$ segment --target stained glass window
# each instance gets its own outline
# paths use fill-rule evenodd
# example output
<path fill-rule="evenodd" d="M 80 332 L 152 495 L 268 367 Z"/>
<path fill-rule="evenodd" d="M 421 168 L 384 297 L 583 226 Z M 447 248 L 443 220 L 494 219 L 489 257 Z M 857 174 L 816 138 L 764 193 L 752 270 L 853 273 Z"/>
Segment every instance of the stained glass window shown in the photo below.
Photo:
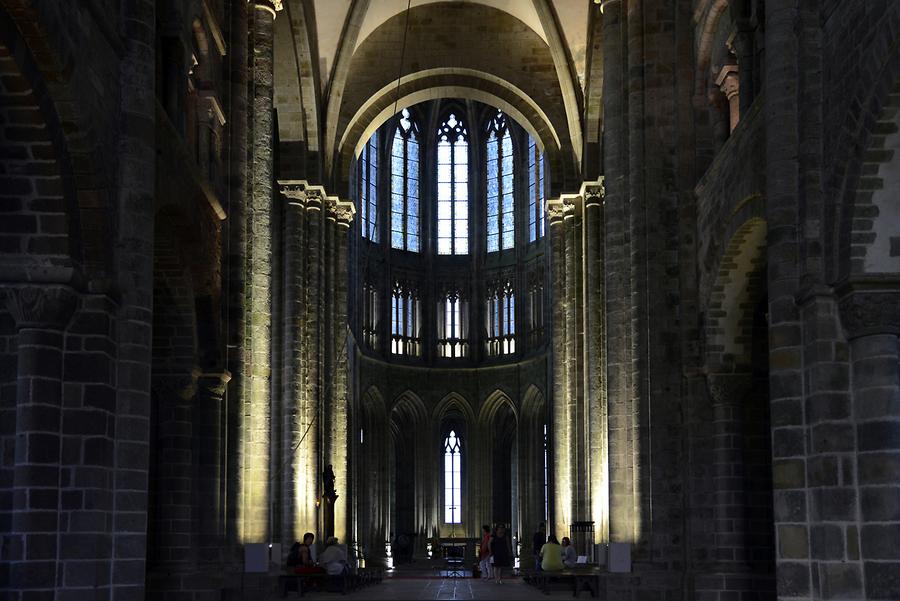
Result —
<path fill-rule="evenodd" d="M 491 120 L 488 127 L 488 138 L 486 151 L 487 189 L 487 251 L 494 252 L 513 248 L 515 243 L 514 226 L 514 209 L 513 160 L 512 140 L 503 114 L 500 110 Z"/>
<path fill-rule="evenodd" d="M 391 247 L 418 253 L 420 249 L 419 216 L 419 148 L 417 128 L 408 110 L 403 109 L 392 143 L 391 162 Z"/>
<path fill-rule="evenodd" d="M 444 522 L 448 524 L 458 524 L 462 522 L 461 517 L 461 443 L 455 432 L 452 429 L 445 440 L 444 451 Z"/>
<path fill-rule="evenodd" d="M 377 178 L 378 164 L 378 136 L 377 132 L 370 137 L 359 158 L 359 207 L 361 230 L 362 236 L 374 242 L 378 242 L 377 215 L 378 203 Z"/>
<path fill-rule="evenodd" d="M 529 138 L 528 160 L 529 182 L 529 241 L 532 242 L 544 236 L 544 171 L 543 156 L 534 139 Z"/>
<path fill-rule="evenodd" d="M 463 124 L 452 112 L 438 129 L 437 162 L 438 204 L 437 219 L 438 254 L 468 254 L 468 156 L 467 133 Z"/>

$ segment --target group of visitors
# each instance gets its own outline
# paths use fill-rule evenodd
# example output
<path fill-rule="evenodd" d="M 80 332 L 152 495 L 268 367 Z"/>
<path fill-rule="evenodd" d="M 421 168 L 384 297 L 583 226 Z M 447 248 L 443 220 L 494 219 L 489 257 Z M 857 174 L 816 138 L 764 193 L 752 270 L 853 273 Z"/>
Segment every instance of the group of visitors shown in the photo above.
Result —
<path fill-rule="evenodd" d="M 329 537 L 326 541 L 325 549 L 316 557 L 314 551 L 315 534 L 307 532 L 303 537 L 303 541 L 293 543 L 286 561 L 288 569 L 293 569 L 295 574 L 325 574 L 333 576 L 339 576 L 350 571 L 346 550 L 339 544 L 336 537 Z"/>
<path fill-rule="evenodd" d="M 574 567 L 577 563 L 577 554 L 568 537 L 563 537 L 562 545 L 554 535 L 546 536 L 546 524 L 541 523 L 539 529 L 535 534 L 533 540 L 533 546 L 536 571 L 552 572 Z"/>
<path fill-rule="evenodd" d="M 483 525 L 483 534 L 479 551 L 481 576 L 485 580 L 493 578 L 494 582 L 498 584 L 502 584 L 502 576 L 504 568 L 509 568 L 512 564 L 512 545 L 505 526 L 501 524 L 492 529 L 489 525 Z"/>

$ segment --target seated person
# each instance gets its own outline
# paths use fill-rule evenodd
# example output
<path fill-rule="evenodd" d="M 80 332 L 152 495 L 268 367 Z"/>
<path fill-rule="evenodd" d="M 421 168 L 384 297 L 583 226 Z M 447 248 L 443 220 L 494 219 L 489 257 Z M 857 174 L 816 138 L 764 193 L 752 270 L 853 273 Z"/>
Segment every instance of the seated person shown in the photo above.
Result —
<path fill-rule="evenodd" d="M 314 534 L 308 532 L 304 534 L 302 543 L 295 542 L 291 549 L 287 559 L 287 565 L 289 569 L 292 568 L 295 574 L 307 574 L 324 573 L 323 569 L 315 565 L 312 553 L 312 548 L 315 538 Z"/>
<path fill-rule="evenodd" d="M 541 565 L 542 571 L 548 572 L 555 571 L 560 571 L 563 569 L 561 548 L 558 541 L 555 536 L 550 535 L 546 543 L 542 547 L 540 553 L 542 560 Z"/>
<path fill-rule="evenodd" d="M 566 568 L 572 568 L 576 566 L 577 562 L 577 554 L 568 537 L 564 537 L 562 540 L 562 554 L 561 559 Z"/>
<path fill-rule="evenodd" d="M 340 575 L 349 572 L 349 568 L 346 551 L 339 545 L 336 537 L 329 537 L 326 543 L 326 547 L 319 557 L 319 566 L 324 569 L 327 574 L 334 576 Z"/>

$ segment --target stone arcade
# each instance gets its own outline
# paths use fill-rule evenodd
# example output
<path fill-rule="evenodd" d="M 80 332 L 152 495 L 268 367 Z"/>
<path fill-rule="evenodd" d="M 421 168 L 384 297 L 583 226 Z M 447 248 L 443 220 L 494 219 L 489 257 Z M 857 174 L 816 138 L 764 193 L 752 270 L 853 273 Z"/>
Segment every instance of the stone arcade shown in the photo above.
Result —
<path fill-rule="evenodd" d="M 608 599 L 798 599 L 897 600 L 900 589 L 900 3 L 889 0 L 413 0 L 33 0 L 0 0 L 0 597 L 11 600 L 220 599 L 237 594 L 245 543 L 291 543 L 307 531 L 338 536 L 375 566 L 425 557 L 431 544 L 477 538 L 483 523 L 509 524 L 524 566 L 531 564 L 531 536 L 540 522 L 588 550 L 595 543 L 631 543 L 632 572 L 603 579 Z"/>

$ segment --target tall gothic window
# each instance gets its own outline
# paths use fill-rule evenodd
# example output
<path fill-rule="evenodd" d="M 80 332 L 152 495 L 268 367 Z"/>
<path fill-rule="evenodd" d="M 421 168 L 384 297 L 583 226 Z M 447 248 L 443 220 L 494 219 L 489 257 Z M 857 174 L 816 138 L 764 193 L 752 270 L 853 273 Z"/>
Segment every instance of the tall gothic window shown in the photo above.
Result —
<path fill-rule="evenodd" d="M 413 291 L 398 283 L 394 288 L 392 294 L 392 320 L 391 353 L 399 355 L 418 356 L 419 352 L 418 323 L 419 319 L 418 310 L 418 299 Z"/>
<path fill-rule="evenodd" d="M 363 331 L 364 339 L 369 348 L 376 348 L 378 343 L 378 324 L 379 320 L 378 301 L 378 295 L 377 288 L 371 284 L 365 283 L 363 291 Z"/>
<path fill-rule="evenodd" d="M 420 250 L 419 239 L 419 152 L 418 133 L 415 123 L 411 120 L 409 111 L 404 108 L 392 142 L 391 165 L 391 244 L 393 248 L 415 252 Z"/>
<path fill-rule="evenodd" d="M 487 351 L 490 356 L 506 355 L 515 353 L 515 298 L 511 283 L 508 283 L 494 289 L 489 295 L 487 303 Z"/>
<path fill-rule="evenodd" d="M 438 304 L 438 348 L 440 357 L 457 358 L 468 356 L 467 305 L 457 290 L 444 294 Z"/>
<path fill-rule="evenodd" d="M 359 181 L 359 210 L 361 217 L 362 236 L 373 242 L 378 242 L 377 218 L 378 198 L 377 185 L 378 179 L 377 175 L 378 167 L 378 136 L 377 132 L 371 136 L 360 156 L 359 165 L 360 172 Z"/>
<path fill-rule="evenodd" d="M 534 139 L 529 137 L 528 160 L 529 184 L 529 242 L 533 242 L 544 236 L 544 173 L 543 156 Z"/>
<path fill-rule="evenodd" d="M 488 126 L 488 138 L 486 151 L 487 167 L 487 251 L 492 252 L 514 248 L 514 241 L 513 160 L 512 141 L 503 113 L 499 110 Z"/>
<path fill-rule="evenodd" d="M 444 522 L 448 524 L 461 524 L 461 449 L 460 440 L 452 429 L 444 442 Z"/>
<path fill-rule="evenodd" d="M 438 204 L 438 254 L 448 254 L 459 255 L 468 253 L 468 157 L 467 132 L 463 125 L 452 112 L 438 129 L 437 162 Z"/>
<path fill-rule="evenodd" d="M 544 423 L 543 428 L 543 480 L 544 502 L 544 513 L 545 521 L 549 522 L 549 489 L 548 466 L 548 425 Z"/>

